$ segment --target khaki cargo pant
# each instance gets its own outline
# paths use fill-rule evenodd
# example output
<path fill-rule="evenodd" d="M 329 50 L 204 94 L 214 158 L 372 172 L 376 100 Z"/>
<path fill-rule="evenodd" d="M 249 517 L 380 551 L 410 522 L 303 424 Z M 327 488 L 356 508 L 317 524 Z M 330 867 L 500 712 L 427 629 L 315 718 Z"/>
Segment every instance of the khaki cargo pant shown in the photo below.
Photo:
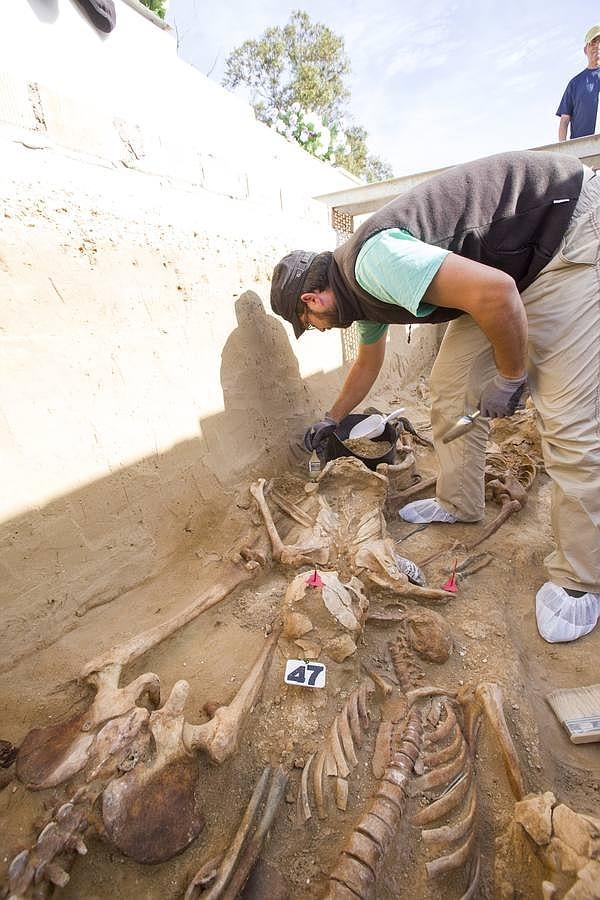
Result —
<path fill-rule="evenodd" d="M 557 254 L 522 295 L 529 326 L 528 379 L 532 399 L 537 412 L 546 471 L 552 480 L 552 524 L 557 547 L 545 560 L 551 582 L 567 588 L 600 592 L 600 176 L 586 168 L 586 179 L 570 224 Z M 444 446 L 440 437 L 466 411 L 476 409 L 482 386 L 495 372 L 490 343 L 471 317 L 465 315 L 449 324 L 431 374 L 432 418 L 433 436 L 441 468 L 436 495 L 442 506 L 464 521 L 479 521 L 484 513 L 485 446 L 489 428 L 487 420 L 480 421 L 470 433 Z"/>

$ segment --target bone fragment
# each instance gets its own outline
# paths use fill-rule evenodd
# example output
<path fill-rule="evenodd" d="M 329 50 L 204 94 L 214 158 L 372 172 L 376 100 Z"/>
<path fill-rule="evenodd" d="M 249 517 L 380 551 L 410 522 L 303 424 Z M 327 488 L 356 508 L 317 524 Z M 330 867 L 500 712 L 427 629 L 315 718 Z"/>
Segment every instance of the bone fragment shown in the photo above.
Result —
<path fill-rule="evenodd" d="M 526 793 L 525 784 L 517 754 L 503 711 L 503 700 L 501 688 L 497 683 L 484 683 L 478 685 L 475 692 L 477 698 L 482 704 L 487 717 L 493 729 L 502 753 L 510 785 L 517 800 L 522 800 Z"/>
<path fill-rule="evenodd" d="M 366 619 L 367 622 L 380 622 L 384 623 L 389 622 L 394 622 L 396 623 L 404 621 L 405 608 L 402 605 L 394 609 L 378 609 L 370 608 L 367 614 Z"/>
<path fill-rule="evenodd" d="M 360 721 L 358 705 L 359 700 L 358 695 L 358 689 L 354 689 L 351 694 L 347 702 L 347 714 L 351 732 L 355 745 L 360 748 L 363 743 L 362 727 Z"/>
<path fill-rule="evenodd" d="M 558 895 L 558 890 L 555 884 L 549 881 L 542 881 L 542 890 L 543 900 L 554 900 Z"/>
<path fill-rule="evenodd" d="M 453 649 L 453 643 L 450 628 L 445 618 L 435 611 L 422 608 L 408 610 L 403 617 L 404 627 L 410 647 L 423 659 L 433 662 L 440 663 L 447 661 Z"/>
<path fill-rule="evenodd" d="M 338 720 L 339 732 L 346 760 L 352 770 L 357 765 L 358 761 L 355 752 L 354 743 L 349 724 L 348 715 L 349 710 L 346 704 L 338 716 Z"/>
<path fill-rule="evenodd" d="M 442 701 L 439 695 L 432 698 L 429 710 L 426 717 L 427 723 L 435 728 L 437 725 L 440 719 L 442 708 Z"/>
<path fill-rule="evenodd" d="M 313 787 L 318 816 L 322 820 L 327 818 L 327 809 L 324 791 L 324 774 L 325 750 L 320 750 L 317 754 L 313 767 Z"/>
<path fill-rule="evenodd" d="M 329 739 L 331 743 L 331 747 L 337 764 L 337 774 L 342 778 L 347 778 L 350 773 L 350 770 L 346 762 L 340 739 L 338 728 L 338 718 L 337 715 L 333 722 L 329 734 Z"/>
<path fill-rule="evenodd" d="M 360 630 L 360 625 L 354 613 L 352 606 L 352 599 L 349 591 L 340 581 L 336 572 L 319 572 L 324 583 L 322 590 L 323 601 L 330 614 L 346 629 L 356 635 Z"/>
<path fill-rule="evenodd" d="M 231 704 L 219 707 L 210 721 L 201 725 L 184 724 L 183 741 L 189 752 L 200 749 L 204 750 L 214 762 L 221 763 L 235 752 L 247 716 L 259 697 L 268 672 L 282 627 L 278 624 L 266 640 L 265 645 Z"/>
<path fill-rule="evenodd" d="M 347 810 L 348 794 L 348 787 L 349 789 L 348 781 L 342 777 L 337 777 L 336 780 L 335 796 L 337 808 L 343 811 Z"/>
<path fill-rule="evenodd" d="M 198 889 L 202 892 L 215 881 L 221 864 L 225 855 L 221 853 L 206 861 L 195 874 L 186 891 L 184 896 L 184 900 L 196 897 L 198 893 Z"/>
<path fill-rule="evenodd" d="M 250 485 L 250 491 L 257 503 L 262 516 L 271 542 L 273 558 L 278 561 L 280 560 L 284 549 L 284 545 L 278 533 L 264 495 L 265 478 L 261 478 Z"/>
<path fill-rule="evenodd" d="M 408 453 L 404 460 L 397 464 L 383 463 L 378 464 L 376 468 L 377 473 L 382 475 L 388 478 L 393 477 L 406 472 L 415 466 L 415 458 L 413 453 Z"/>
<path fill-rule="evenodd" d="M 376 672 L 375 670 L 371 669 L 362 662 L 362 668 L 376 686 L 382 693 L 385 698 L 390 695 L 394 689 L 394 685 L 390 680 Z"/>
<path fill-rule="evenodd" d="M 368 730 L 370 721 L 370 715 L 368 707 L 368 699 L 369 685 L 367 681 L 363 681 L 359 686 L 358 691 L 358 709 L 359 717 L 363 730 Z"/>
<path fill-rule="evenodd" d="M 331 747 L 328 742 L 325 752 L 324 774 L 328 777 L 335 777 L 338 773 L 338 768 L 336 758 Z"/>
<path fill-rule="evenodd" d="M 297 799 L 297 807 L 296 811 L 297 823 L 300 825 L 304 824 L 312 815 L 308 794 L 308 780 L 310 768 L 316 754 L 312 753 L 308 758 L 305 764 L 302 772 L 300 788 Z"/>
<path fill-rule="evenodd" d="M 480 554 L 466 557 L 456 569 L 456 575 L 458 579 L 464 579 L 474 574 L 489 565 L 493 561 L 493 557 L 488 551 Z"/>

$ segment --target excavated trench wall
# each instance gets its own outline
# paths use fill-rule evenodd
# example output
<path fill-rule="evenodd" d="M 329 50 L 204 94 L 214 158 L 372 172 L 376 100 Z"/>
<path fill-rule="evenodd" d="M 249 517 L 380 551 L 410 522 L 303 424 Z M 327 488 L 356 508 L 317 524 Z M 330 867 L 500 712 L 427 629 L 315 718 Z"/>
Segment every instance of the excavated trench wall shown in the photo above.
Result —
<path fill-rule="evenodd" d="M 29 0 L 6 5 L 0 37 L 0 258 L 2 366 L 0 400 L 3 463 L 0 520 L 1 601 L 4 626 L 0 657 L 4 666 L 33 647 L 52 642 L 83 611 L 153 576 L 172 556 L 209 543 L 224 511 L 232 505 L 236 486 L 255 471 L 267 474 L 287 463 L 288 441 L 327 407 L 344 377 L 353 349 L 338 333 L 305 335 L 299 343 L 268 307 L 269 277 L 276 259 L 293 247 L 332 248 L 337 240 L 326 208 L 311 197 L 355 185 L 351 176 L 317 161 L 255 120 L 251 108 L 177 59 L 175 35 L 132 0 L 116 0 L 118 26 L 110 36 L 98 33 L 74 0 Z M 419 328 L 408 348 L 403 328 L 396 329 L 383 378 L 399 379 L 429 365 L 437 335 Z"/>

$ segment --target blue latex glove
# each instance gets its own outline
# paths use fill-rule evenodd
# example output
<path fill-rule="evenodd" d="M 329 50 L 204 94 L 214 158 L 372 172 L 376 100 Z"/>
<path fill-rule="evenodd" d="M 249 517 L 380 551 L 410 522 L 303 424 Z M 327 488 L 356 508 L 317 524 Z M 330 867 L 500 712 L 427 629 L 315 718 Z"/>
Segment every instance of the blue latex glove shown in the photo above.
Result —
<path fill-rule="evenodd" d="M 306 432 L 304 436 L 304 445 L 309 452 L 316 450 L 320 450 L 331 433 L 336 429 L 338 422 L 326 413 L 323 419 L 312 425 Z"/>
<path fill-rule="evenodd" d="M 482 416 L 493 418 L 509 416 L 513 415 L 527 386 L 527 375 L 516 378 L 508 378 L 498 373 L 484 388 L 480 401 L 480 408 Z"/>

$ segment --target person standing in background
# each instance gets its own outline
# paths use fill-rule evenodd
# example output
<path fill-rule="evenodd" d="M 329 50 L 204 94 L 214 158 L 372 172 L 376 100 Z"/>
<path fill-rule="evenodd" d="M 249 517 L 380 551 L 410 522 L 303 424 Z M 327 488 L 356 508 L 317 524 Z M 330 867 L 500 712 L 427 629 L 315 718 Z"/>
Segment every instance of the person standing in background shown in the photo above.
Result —
<path fill-rule="evenodd" d="M 567 139 L 567 132 L 570 126 L 570 140 L 600 132 L 598 125 L 598 101 L 600 85 L 600 25 L 593 25 L 588 31 L 585 37 L 584 52 L 588 61 L 587 68 L 572 78 L 568 84 L 556 113 L 560 118 L 558 139 L 561 143 Z"/>

